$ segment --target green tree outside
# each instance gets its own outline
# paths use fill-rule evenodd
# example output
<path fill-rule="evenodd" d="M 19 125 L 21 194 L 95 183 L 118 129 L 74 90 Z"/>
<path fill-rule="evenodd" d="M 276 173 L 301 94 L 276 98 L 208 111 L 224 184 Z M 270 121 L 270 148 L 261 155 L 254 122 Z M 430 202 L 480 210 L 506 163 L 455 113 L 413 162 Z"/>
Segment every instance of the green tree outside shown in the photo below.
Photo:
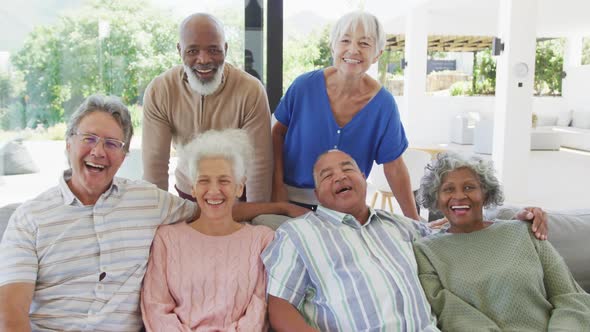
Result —
<path fill-rule="evenodd" d="M 583 37 L 583 41 L 582 60 L 582 65 L 590 65 L 590 37 L 585 37 L 584 39 Z"/>
<path fill-rule="evenodd" d="M 537 42 L 535 65 L 535 80 L 534 85 L 535 95 L 547 95 L 560 96 L 562 91 L 563 54 L 564 39 L 551 39 L 550 40 L 540 41 Z"/>
<path fill-rule="evenodd" d="M 180 62 L 175 46 L 177 38 L 176 23 L 171 15 L 151 7 L 138 0 L 112 1 L 101 1 L 95 0 L 79 11 L 61 17 L 56 25 L 36 27 L 26 40 L 22 49 L 12 56 L 11 61 L 18 71 L 22 72 L 25 79 L 27 126 L 34 127 L 39 124 L 49 126 L 63 121 L 86 96 L 95 93 L 118 95 L 128 105 L 139 102 L 148 83 L 156 76 L 171 66 Z M 99 36 L 100 25 L 103 31 Z"/>

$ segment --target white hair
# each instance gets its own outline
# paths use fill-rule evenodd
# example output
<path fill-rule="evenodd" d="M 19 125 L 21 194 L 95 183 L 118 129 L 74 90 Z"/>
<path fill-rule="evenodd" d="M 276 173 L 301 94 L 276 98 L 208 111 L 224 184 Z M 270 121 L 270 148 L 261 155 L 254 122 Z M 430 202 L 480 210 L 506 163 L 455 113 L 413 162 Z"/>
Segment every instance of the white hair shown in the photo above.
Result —
<path fill-rule="evenodd" d="M 215 130 L 209 130 L 199 135 L 188 144 L 179 149 L 179 162 L 188 167 L 191 180 L 195 183 L 199 175 L 199 162 L 204 159 L 221 158 L 229 162 L 237 182 L 244 182 L 254 154 L 254 150 L 249 137 L 246 131 L 242 129 L 226 129 L 221 131 Z"/>
<path fill-rule="evenodd" d="M 200 80 L 198 76 L 194 73 L 190 66 L 184 65 L 184 70 L 187 76 L 190 88 L 195 92 L 201 95 L 206 96 L 210 95 L 217 91 L 223 80 L 223 76 L 224 68 L 225 63 L 222 63 L 217 69 L 211 81 L 208 82 Z"/>
<path fill-rule="evenodd" d="M 375 56 L 384 49 L 386 41 L 386 35 L 383 27 L 377 17 L 369 13 L 362 11 L 355 11 L 344 15 L 337 21 L 332 30 L 330 36 L 330 44 L 332 49 L 334 49 L 337 42 L 346 34 L 355 31 L 357 27 L 362 26 L 367 36 L 374 39 L 376 44 Z"/>

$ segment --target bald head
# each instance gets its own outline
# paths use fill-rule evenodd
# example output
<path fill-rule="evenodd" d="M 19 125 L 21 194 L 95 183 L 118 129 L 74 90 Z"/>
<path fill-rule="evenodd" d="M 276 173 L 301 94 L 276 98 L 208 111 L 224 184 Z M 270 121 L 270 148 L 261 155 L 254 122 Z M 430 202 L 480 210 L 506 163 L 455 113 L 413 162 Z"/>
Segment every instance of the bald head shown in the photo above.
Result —
<path fill-rule="evenodd" d="M 224 29 L 222 22 L 212 15 L 205 13 L 195 13 L 185 18 L 181 23 L 179 27 L 179 43 L 181 47 L 185 47 L 187 39 L 190 40 L 196 34 L 207 34 L 216 37 L 222 45 L 226 43 Z"/>

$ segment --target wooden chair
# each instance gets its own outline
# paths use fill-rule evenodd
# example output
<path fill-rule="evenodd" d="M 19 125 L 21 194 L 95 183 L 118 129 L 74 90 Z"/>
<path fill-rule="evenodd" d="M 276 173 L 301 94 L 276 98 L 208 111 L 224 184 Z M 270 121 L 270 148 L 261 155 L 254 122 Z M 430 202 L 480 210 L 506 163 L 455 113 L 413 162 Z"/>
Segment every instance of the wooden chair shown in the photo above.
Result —
<path fill-rule="evenodd" d="M 371 172 L 368 178 L 368 182 L 375 186 L 376 190 L 372 197 L 370 206 L 374 208 L 379 196 L 381 196 L 381 202 L 380 209 L 386 210 L 386 204 L 392 214 L 394 212 L 392 198 L 393 198 L 393 194 L 385 176 L 382 165 L 378 164 L 374 164 Z M 424 173 L 424 167 L 431 161 L 431 155 L 427 152 L 420 150 L 408 148 L 402 156 L 409 172 L 411 188 L 412 192 L 416 192 L 420 186 L 420 181 Z"/>

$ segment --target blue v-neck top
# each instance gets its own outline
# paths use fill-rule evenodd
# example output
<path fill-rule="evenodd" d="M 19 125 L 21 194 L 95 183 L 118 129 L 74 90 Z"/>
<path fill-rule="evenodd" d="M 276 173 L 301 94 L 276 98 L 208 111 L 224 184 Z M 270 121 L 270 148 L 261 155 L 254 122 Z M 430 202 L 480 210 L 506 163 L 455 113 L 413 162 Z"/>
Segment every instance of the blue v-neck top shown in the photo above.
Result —
<path fill-rule="evenodd" d="M 303 74 L 294 81 L 281 100 L 274 114 L 277 120 L 288 128 L 283 147 L 284 182 L 289 185 L 301 188 L 314 188 L 313 173 L 313 166 L 319 155 L 331 149 L 336 149 L 346 152 L 354 158 L 363 173 L 368 176 L 374 161 L 380 164 L 395 160 L 406 150 L 408 142 L 393 95 L 383 88 L 342 128 L 337 124 L 333 115 L 327 93 L 323 69 Z"/>

